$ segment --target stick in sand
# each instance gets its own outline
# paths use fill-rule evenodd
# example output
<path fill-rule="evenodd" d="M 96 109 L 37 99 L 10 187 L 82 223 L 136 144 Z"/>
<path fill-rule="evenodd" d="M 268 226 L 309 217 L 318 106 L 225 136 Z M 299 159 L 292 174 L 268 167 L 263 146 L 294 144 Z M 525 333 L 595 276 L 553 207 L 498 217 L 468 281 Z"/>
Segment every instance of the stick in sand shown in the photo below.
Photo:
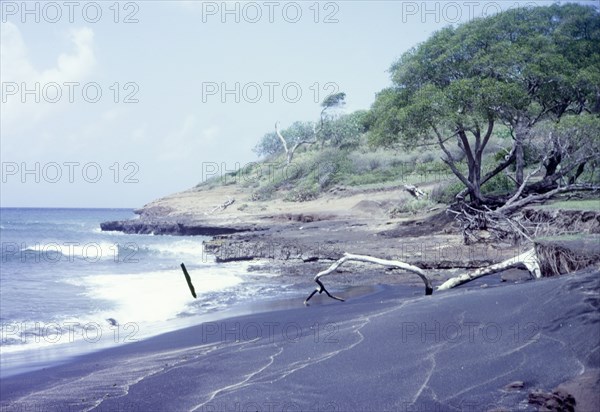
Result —
<path fill-rule="evenodd" d="M 190 290 L 193 297 L 195 298 L 197 297 L 195 291 L 194 287 L 191 281 L 191 279 L 188 273 L 184 264 L 185 263 L 181 263 L 181 267 L 183 271 L 184 275 Z"/>

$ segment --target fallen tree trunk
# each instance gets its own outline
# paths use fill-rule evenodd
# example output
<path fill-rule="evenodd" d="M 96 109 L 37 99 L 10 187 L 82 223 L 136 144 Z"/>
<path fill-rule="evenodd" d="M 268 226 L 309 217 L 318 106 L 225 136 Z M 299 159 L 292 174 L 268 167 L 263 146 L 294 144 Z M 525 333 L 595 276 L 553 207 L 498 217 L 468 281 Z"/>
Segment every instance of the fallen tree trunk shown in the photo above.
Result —
<path fill-rule="evenodd" d="M 327 269 L 318 273 L 313 280 L 319 285 L 307 298 L 304 302 L 306 306 L 309 300 L 318 292 L 320 294 L 324 292 L 330 297 L 335 300 L 344 301 L 344 299 L 338 297 L 330 294 L 322 283 L 320 279 L 334 272 L 344 263 L 350 261 L 355 261 L 373 263 L 388 267 L 392 267 L 405 270 L 417 274 L 423 281 L 425 285 L 425 294 L 430 295 L 434 292 L 430 281 L 422 269 L 404 262 L 381 259 L 369 256 L 345 253 L 344 256 L 335 262 Z"/>
<path fill-rule="evenodd" d="M 479 269 L 471 273 L 467 273 L 450 279 L 445 282 L 436 289 L 439 291 L 446 290 L 473 280 L 480 277 L 495 273 L 499 271 L 511 268 L 525 266 L 535 278 L 540 278 L 541 274 L 539 262 L 534 248 L 513 258 L 507 260 L 503 262 Z"/>
<path fill-rule="evenodd" d="M 318 273 L 314 279 L 318 286 L 305 300 L 303 304 L 308 305 L 308 301 L 317 293 L 322 294 L 324 291 L 330 298 L 341 301 L 345 301 L 342 298 L 332 295 L 325 287 L 321 280 L 325 276 L 329 275 L 336 271 L 340 266 L 346 262 L 351 261 L 365 262 L 379 264 L 384 266 L 402 269 L 417 274 L 423 281 L 425 285 L 425 294 L 430 295 L 434 292 L 431 283 L 424 270 L 420 268 L 401 261 L 386 260 L 364 255 L 357 255 L 345 253 L 344 256 L 335 262 L 327 269 Z M 436 289 L 439 291 L 446 290 L 468 282 L 475 279 L 507 269 L 517 267 L 526 267 L 535 279 L 541 277 L 540 265 L 534 248 L 530 250 L 503 262 L 479 269 L 471 273 L 464 274 L 450 279 L 445 282 Z"/>
<path fill-rule="evenodd" d="M 205 215 L 211 214 L 217 211 L 217 210 L 221 211 L 225 210 L 228 206 L 232 205 L 235 201 L 235 199 L 229 199 L 222 204 L 215 207 L 211 210 L 207 212 L 205 212 Z"/>

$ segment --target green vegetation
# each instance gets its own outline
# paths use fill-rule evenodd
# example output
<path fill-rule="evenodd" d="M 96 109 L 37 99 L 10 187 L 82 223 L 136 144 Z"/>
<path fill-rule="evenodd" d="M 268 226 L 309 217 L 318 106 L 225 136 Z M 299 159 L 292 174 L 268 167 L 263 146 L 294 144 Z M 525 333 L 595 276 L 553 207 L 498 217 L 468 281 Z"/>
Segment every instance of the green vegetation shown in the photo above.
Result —
<path fill-rule="evenodd" d="M 573 200 L 557 201 L 544 205 L 537 206 L 540 208 L 552 209 L 571 210 L 596 211 L 600 212 L 600 199 L 589 199 L 587 200 Z"/>
<path fill-rule="evenodd" d="M 426 211 L 434 207 L 435 203 L 428 199 L 409 199 L 409 200 L 398 205 L 390 210 L 389 214 L 391 218 L 395 218 L 400 216 L 404 214 L 415 214 Z"/>
<path fill-rule="evenodd" d="M 309 201 L 338 186 L 391 186 L 405 184 L 428 185 L 429 202 L 453 203 L 458 195 L 467 195 L 474 205 L 501 205 L 518 191 L 521 197 L 550 191 L 559 186 L 600 183 L 596 170 L 600 163 L 600 14 L 596 8 L 576 4 L 514 9 L 456 27 L 444 28 L 404 55 L 390 67 L 392 85 L 378 94 L 370 110 L 345 114 L 339 110 L 345 105 L 346 93 L 331 94 L 322 103 L 317 121 L 296 121 L 286 129 L 267 132 L 254 149 L 264 162 L 220 179 L 213 179 L 203 185 L 240 184 L 252 191 L 252 200 L 282 199 L 292 202 Z M 397 213 L 410 213 L 428 207 L 425 203 L 413 202 L 397 206 Z"/>
<path fill-rule="evenodd" d="M 423 142 L 437 142 L 446 155 L 444 160 L 467 189 L 474 204 L 489 202 L 482 186 L 509 166 L 514 165 L 515 191 L 525 180 L 525 147 L 529 144 L 534 128 L 545 121 L 556 123 L 564 117 L 573 116 L 575 124 L 591 122 L 598 124 L 597 114 L 600 110 L 600 20 L 598 11 L 592 7 L 570 4 L 512 10 L 484 19 L 479 19 L 455 28 L 449 27 L 437 32 L 427 41 L 402 56 L 391 68 L 393 86 L 380 92 L 373 106 L 371 139 L 376 144 L 413 146 Z M 573 155 L 583 148 L 575 142 L 569 147 L 554 143 L 555 138 L 546 136 L 546 154 L 564 169 L 571 170 L 585 167 L 587 162 L 599 156 Z M 495 127 L 500 124 L 507 126 L 513 139 L 509 155 L 497 161 L 493 168 L 484 174 L 483 154 Z M 553 188 L 568 173 L 546 168 L 545 180 L 537 189 Z M 450 146 L 464 153 L 466 171 L 461 170 Z M 597 134 L 593 142 L 597 147 L 599 138 Z M 535 161 L 548 161 L 542 156 Z"/>

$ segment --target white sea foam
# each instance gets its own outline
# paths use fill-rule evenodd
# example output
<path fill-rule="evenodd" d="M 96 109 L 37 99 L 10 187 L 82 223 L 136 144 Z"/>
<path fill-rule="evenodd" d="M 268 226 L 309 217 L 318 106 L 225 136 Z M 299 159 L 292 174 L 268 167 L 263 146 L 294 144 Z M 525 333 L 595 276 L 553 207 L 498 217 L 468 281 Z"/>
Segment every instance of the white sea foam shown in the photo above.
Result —
<path fill-rule="evenodd" d="M 148 245 L 149 250 L 158 252 L 164 254 L 176 256 L 192 256 L 197 258 L 202 256 L 203 250 L 202 243 L 201 241 L 186 239 L 181 239 L 174 241 Z"/>
<path fill-rule="evenodd" d="M 86 344 L 93 343 L 96 347 L 142 339 L 169 330 L 169 320 L 175 319 L 177 315 L 190 309 L 188 305 L 194 302 L 181 270 L 166 270 L 153 272 L 130 274 L 102 274 L 70 279 L 65 282 L 85 289 L 84 294 L 90 298 L 90 307 L 97 307 L 96 311 L 73 317 L 57 319 L 51 322 L 17 321 L 2 324 L 1 337 L 3 344 L 0 348 L 0 354 L 18 353 L 33 347 L 55 349 L 79 342 Z M 189 270 L 199 300 L 206 298 L 205 294 L 234 288 L 243 282 L 243 278 L 231 274 L 231 271 L 218 270 Z"/>
<path fill-rule="evenodd" d="M 187 305 L 194 300 L 188 288 L 181 270 L 169 270 L 136 274 L 108 274 L 89 276 L 84 279 L 84 286 L 87 290 L 86 294 L 91 298 L 108 301 L 114 307 L 106 312 L 107 317 L 112 317 L 121 323 L 128 322 L 151 322 L 164 321 L 174 318 L 186 309 Z M 218 274 L 210 272 L 191 271 L 190 275 L 198 295 L 214 291 L 220 291 L 240 284 L 242 280 L 239 276 Z"/>
<path fill-rule="evenodd" d="M 84 259 L 88 261 L 95 261 L 101 259 L 117 259 L 119 251 L 119 246 L 117 243 L 101 242 L 88 242 L 84 243 L 74 242 L 46 242 L 42 243 L 38 243 L 28 246 L 22 247 L 20 252 L 35 252 L 46 256 L 48 260 L 56 260 L 56 256 L 61 255 L 70 259 Z"/>

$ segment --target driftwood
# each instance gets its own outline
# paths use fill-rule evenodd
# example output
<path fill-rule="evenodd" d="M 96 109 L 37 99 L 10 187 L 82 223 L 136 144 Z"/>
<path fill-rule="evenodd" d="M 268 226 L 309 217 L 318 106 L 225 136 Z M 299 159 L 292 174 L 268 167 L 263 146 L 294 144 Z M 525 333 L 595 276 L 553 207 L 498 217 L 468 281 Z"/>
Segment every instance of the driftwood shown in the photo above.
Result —
<path fill-rule="evenodd" d="M 208 212 L 204 213 L 207 214 L 211 214 L 217 211 L 221 211 L 225 210 L 228 206 L 232 205 L 235 201 L 235 199 L 228 199 L 227 201 L 222 204 L 217 206 Z"/>
<path fill-rule="evenodd" d="M 419 199 L 426 196 L 425 192 L 424 192 L 417 187 L 413 185 L 405 184 L 403 186 L 406 191 L 411 194 L 414 198 Z"/>
<path fill-rule="evenodd" d="M 510 268 L 525 266 L 535 278 L 541 278 L 541 272 L 535 249 L 532 249 L 513 258 L 507 260 L 503 262 L 479 269 L 471 273 L 464 274 L 450 279 L 445 282 L 436 289 L 439 291 L 449 289 L 468 282 L 477 278 Z"/>
<path fill-rule="evenodd" d="M 188 273 L 184 263 L 181 263 L 181 267 L 185 277 L 187 283 L 191 293 L 194 298 L 198 297 L 197 296 L 189 274 Z"/>
<path fill-rule="evenodd" d="M 329 293 L 323 284 L 320 279 L 334 272 L 344 263 L 350 261 L 355 261 L 373 263 L 389 267 L 399 268 L 417 274 L 423 281 L 425 285 L 425 295 L 431 295 L 433 291 L 431 283 L 422 269 L 404 262 L 381 259 L 375 257 L 345 253 L 344 256 L 335 262 L 327 269 L 317 274 L 314 279 L 318 286 L 307 298 L 303 303 L 307 306 L 309 300 L 318 292 L 320 294 L 325 292 L 330 298 L 341 301 L 345 300 Z"/>
<path fill-rule="evenodd" d="M 420 268 L 401 261 L 386 260 L 364 255 L 357 255 L 345 253 L 344 256 L 335 262 L 327 269 L 318 273 L 314 279 L 318 286 L 305 300 L 303 304 L 308 305 L 308 301 L 317 293 L 322 294 L 324 291 L 330 298 L 344 302 L 344 299 L 331 294 L 322 283 L 321 278 L 331 274 L 337 270 L 344 263 L 350 261 L 368 262 L 401 269 L 417 274 L 423 281 L 425 285 L 425 294 L 430 295 L 434 292 L 431 283 L 424 270 Z M 517 267 L 526 267 L 535 278 L 541 278 L 540 265 L 534 248 L 513 258 L 507 260 L 503 262 L 479 269 L 471 273 L 464 274 L 450 279 L 445 282 L 436 289 L 439 291 L 446 290 L 468 282 L 477 278 L 510 268 Z"/>

